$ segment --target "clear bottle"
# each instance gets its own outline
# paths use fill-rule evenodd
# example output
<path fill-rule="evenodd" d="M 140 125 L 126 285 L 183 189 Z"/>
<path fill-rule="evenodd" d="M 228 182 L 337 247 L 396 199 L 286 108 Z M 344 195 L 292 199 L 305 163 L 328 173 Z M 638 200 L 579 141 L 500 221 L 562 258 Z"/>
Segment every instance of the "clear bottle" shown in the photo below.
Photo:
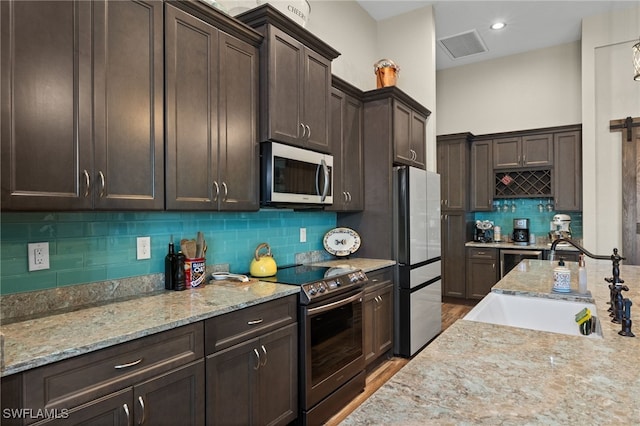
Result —
<path fill-rule="evenodd" d="M 173 240 L 173 236 L 171 236 L 168 248 L 168 252 L 165 258 L 165 290 L 175 290 L 175 275 L 176 257 Z"/>
<path fill-rule="evenodd" d="M 588 293 L 587 282 L 587 275 L 585 259 L 583 252 L 579 256 L 578 282 L 579 286 L 579 293 L 584 294 Z"/>

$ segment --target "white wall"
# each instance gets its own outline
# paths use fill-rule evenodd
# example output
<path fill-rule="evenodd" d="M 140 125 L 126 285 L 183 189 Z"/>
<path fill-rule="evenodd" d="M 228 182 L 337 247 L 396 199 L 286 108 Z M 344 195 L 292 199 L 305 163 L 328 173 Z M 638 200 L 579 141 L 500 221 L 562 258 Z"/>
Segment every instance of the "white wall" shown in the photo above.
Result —
<path fill-rule="evenodd" d="M 632 79 L 632 47 L 640 35 L 640 8 L 589 17 L 583 21 L 582 33 L 582 90 L 583 146 L 583 224 L 585 245 L 598 253 L 610 253 L 613 247 L 622 247 L 621 146 L 622 142 L 620 132 L 609 132 L 609 120 L 640 116 L 640 83 Z"/>
<path fill-rule="evenodd" d="M 581 123 L 580 44 L 576 42 L 553 47 L 438 71 L 436 77 L 438 119 L 436 133 L 440 135 L 470 131 L 475 134 L 482 134 L 575 124 Z"/>
<path fill-rule="evenodd" d="M 376 89 L 376 79 L 373 66 L 379 59 L 390 58 L 401 67 L 397 86 L 432 112 L 427 124 L 427 169 L 436 170 L 435 105 L 435 30 L 433 8 L 429 6 L 379 22 L 374 21 L 355 1 L 333 1 L 311 0 L 311 13 L 306 28 L 342 54 L 332 64 L 332 72 L 336 75 L 364 91 Z"/>

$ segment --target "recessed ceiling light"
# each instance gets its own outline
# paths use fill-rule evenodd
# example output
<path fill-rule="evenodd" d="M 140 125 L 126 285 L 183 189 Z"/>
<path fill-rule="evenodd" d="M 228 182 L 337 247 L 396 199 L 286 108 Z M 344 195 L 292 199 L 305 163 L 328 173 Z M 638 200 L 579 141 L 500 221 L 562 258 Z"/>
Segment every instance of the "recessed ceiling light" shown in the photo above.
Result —
<path fill-rule="evenodd" d="M 506 27 L 506 23 L 502 22 L 497 22 L 493 24 L 489 27 L 493 30 L 500 30 L 505 28 Z"/>

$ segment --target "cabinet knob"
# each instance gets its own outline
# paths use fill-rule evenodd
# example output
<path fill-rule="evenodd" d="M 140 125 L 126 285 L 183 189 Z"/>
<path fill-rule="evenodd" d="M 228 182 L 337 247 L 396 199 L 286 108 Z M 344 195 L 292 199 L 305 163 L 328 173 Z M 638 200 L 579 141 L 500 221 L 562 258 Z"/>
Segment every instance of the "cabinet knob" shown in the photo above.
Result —
<path fill-rule="evenodd" d="M 309 125 L 305 125 L 307 130 L 307 135 L 306 139 L 309 140 L 311 135 L 311 131 Z"/>
<path fill-rule="evenodd" d="M 262 367 L 266 366 L 268 360 L 267 355 L 267 351 L 264 345 L 261 345 L 261 348 L 264 354 L 264 361 L 260 363 L 261 368 Z"/>
<path fill-rule="evenodd" d="M 139 396 L 138 398 L 138 402 L 141 408 L 142 415 L 139 424 L 141 425 L 145 423 L 146 415 L 145 405 L 142 396 Z"/>
<path fill-rule="evenodd" d="M 302 135 L 299 137 L 303 138 L 305 137 L 306 131 L 305 125 L 302 123 L 298 124 L 302 127 Z"/>
<path fill-rule="evenodd" d="M 253 368 L 254 370 L 258 370 L 261 364 L 260 355 L 257 349 L 255 347 L 254 349 L 254 353 L 256 356 L 256 363 Z"/>

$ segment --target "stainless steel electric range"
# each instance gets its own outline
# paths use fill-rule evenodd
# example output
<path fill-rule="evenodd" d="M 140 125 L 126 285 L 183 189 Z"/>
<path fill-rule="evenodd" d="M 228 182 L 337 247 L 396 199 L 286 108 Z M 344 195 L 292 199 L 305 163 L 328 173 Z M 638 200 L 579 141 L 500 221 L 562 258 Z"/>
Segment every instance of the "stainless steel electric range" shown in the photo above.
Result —
<path fill-rule="evenodd" d="M 367 281 L 366 275 L 362 270 L 345 267 L 326 267 L 301 265 L 278 270 L 275 280 L 280 283 L 301 286 L 299 305 L 299 422 L 304 425 L 310 424 L 314 425 L 323 423 L 336 413 L 365 388 L 365 363 L 363 345 L 363 287 Z"/>

